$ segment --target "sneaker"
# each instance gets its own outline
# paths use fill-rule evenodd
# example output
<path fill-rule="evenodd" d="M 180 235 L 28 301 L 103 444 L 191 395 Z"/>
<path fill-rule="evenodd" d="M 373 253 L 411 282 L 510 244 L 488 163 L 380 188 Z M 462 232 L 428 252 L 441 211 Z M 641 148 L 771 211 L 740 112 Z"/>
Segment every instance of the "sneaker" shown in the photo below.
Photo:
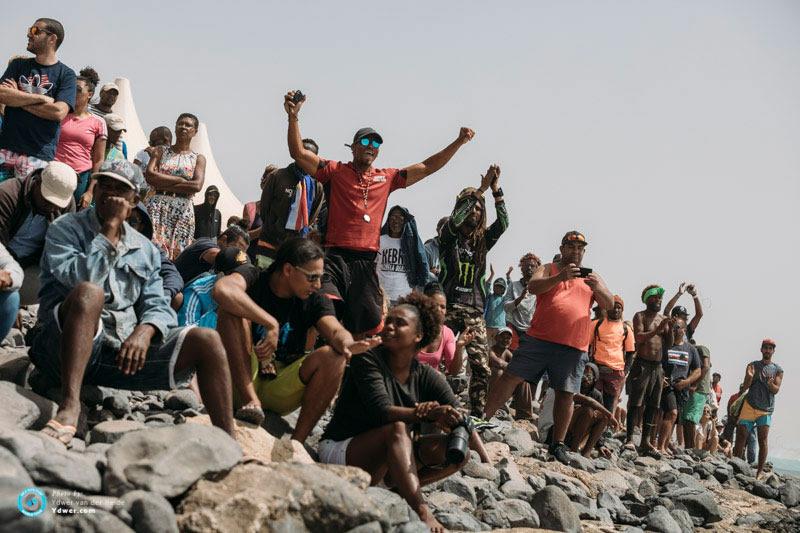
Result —
<path fill-rule="evenodd" d="M 570 459 L 567 453 L 570 451 L 566 444 L 562 442 L 556 442 L 550 445 L 549 452 L 555 459 L 564 464 L 568 466 Z"/>
<path fill-rule="evenodd" d="M 494 428 L 498 426 L 496 424 L 479 417 L 475 416 L 470 416 L 470 420 L 475 430 Z"/>

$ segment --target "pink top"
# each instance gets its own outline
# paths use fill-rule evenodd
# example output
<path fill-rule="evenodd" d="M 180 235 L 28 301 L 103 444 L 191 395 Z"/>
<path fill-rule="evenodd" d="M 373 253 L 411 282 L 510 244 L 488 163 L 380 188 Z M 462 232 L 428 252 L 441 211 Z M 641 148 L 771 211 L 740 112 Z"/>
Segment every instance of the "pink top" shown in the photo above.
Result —
<path fill-rule="evenodd" d="M 105 121 L 97 116 L 92 114 L 83 118 L 79 118 L 70 112 L 61 122 L 59 138 L 55 156 L 55 160 L 69 165 L 77 174 L 92 169 L 92 148 L 96 139 L 101 138 L 107 138 L 107 130 Z"/>
<path fill-rule="evenodd" d="M 567 281 L 561 281 L 548 291 L 537 296 L 536 309 L 527 334 L 537 339 L 572 347 L 584 352 L 588 349 L 590 338 L 590 312 L 594 298 L 593 290 L 588 286 L 583 278 L 574 278 Z M 550 276 L 556 275 L 560 271 L 555 264 L 550 264 Z"/>
<path fill-rule="evenodd" d="M 443 324 L 439 347 L 435 352 L 425 352 L 421 351 L 416 355 L 419 362 L 430 366 L 438 370 L 441 362 L 443 361 L 444 365 L 448 372 L 455 355 L 455 336 L 453 331 L 447 326 Z"/>

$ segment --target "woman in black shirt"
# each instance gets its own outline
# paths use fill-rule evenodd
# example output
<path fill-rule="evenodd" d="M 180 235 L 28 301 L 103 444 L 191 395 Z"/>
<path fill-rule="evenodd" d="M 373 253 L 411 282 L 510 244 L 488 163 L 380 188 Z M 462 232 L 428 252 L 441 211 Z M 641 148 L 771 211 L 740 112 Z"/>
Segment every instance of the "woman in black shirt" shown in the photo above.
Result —
<path fill-rule="evenodd" d="M 417 361 L 416 354 L 439 333 L 444 318 L 432 299 L 419 293 L 413 293 L 399 301 L 387 316 L 382 334 L 383 342 L 381 346 L 353 358 L 331 421 L 324 432 L 319 448 L 321 462 L 358 466 L 370 473 L 373 486 L 382 481 L 396 490 L 434 531 L 444 531 L 422 497 L 421 486 L 444 478 L 459 470 L 463 463 L 448 464 L 445 455 L 450 434 L 439 434 L 411 437 L 409 433 L 412 427 L 423 422 L 433 423 L 445 430 L 453 429 L 464 423 L 464 416 L 456 409 L 458 401 L 443 376 L 436 370 Z M 477 433 L 472 432 L 469 445 L 483 452 Z"/>

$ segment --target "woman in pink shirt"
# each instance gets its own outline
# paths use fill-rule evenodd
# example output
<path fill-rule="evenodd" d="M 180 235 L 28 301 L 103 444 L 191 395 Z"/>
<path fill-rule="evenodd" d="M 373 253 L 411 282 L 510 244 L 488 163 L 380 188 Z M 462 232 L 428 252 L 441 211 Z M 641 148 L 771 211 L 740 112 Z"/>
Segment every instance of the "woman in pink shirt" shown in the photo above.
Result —
<path fill-rule="evenodd" d="M 454 332 L 447 325 L 442 325 L 441 333 L 416 355 L 419 362 L 430 366 L 438 370 L 443 370 L 446 375 L 456 375 L 462 372 L 464 349 L 474 335 L 470 330 L 464 331 L 456 341 Z M 434 300 L 444 316 L 446 312 L 447 301 L 442 286 L 437 282 L 429 282 L 424 289 L 424 294 Z"/>
<path fill-rule="evenodd" d="M 90 175 L 97 171 L 104 158 L 107 134 L 105 121 L 88 111 L 89 102 L 100 79 L 95 70 L 89 67 L 81 70 L 76 82 L 76 95 L 74 111 L 70 113 L 62 120 L 55 160 L 68 164 L 78 175 L 78 184 L 74 194 L 76 205 L 80 210 L 87 207 L 92 203 L 94 183 Z"/>

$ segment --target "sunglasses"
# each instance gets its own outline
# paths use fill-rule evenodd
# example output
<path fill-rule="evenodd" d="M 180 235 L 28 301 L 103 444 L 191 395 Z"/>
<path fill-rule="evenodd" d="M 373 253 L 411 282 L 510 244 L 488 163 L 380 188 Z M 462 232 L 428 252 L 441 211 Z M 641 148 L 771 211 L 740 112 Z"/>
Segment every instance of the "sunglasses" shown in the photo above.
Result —
<path fill-rule="evenodd" d="M 53 32 L 51 32 L 45 29 L 38 27 L 34 25 L 35 26 L 31 26 L 28 30 L 28 35 L 35 36 L 36 36 L 41 33 L 44 33 L 49 35 L 53 35 Z"/>
<path fill-rule="evenodd" d="M 373 148 L 377 149 L 381 147 L 382 142 L 375 140 L 371 140 L 368 138 L 363 138 L 359 141 L 361 145 L 367 147 L 371 144 Z"/>
<path fill-rule="evenodd" d="M 306 280 L 310 283 L 314 283 L 321 280 L 324 274 L 318 273 L 310 272 L 299 266 L 295 266 L 293 265 L 295 269 L 299 270 L 305 276 Z"/>

